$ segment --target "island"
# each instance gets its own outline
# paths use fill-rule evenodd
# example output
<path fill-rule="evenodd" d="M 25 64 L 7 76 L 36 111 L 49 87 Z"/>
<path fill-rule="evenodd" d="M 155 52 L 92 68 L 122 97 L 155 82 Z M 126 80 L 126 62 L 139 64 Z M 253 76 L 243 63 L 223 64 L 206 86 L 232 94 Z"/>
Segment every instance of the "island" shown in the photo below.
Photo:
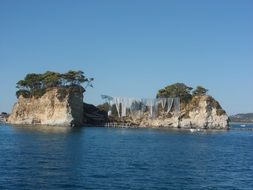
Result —
<path fill-rule="evenodd" d="M 88 86 L 92 86 L 91 82 L 93 81 L 93 78 L 85 78 L 83 71 L 69 71 L 66 73 L 61 73 L 48 71 L 42 74 L 31 73 L 26 75 L 24 79 L 17 82 L 17 89 L 16 95 L 18 99 L 13 108 L 12 112 L 8 118 L 8 122 L 12 124 L 29 124 L 54 125 L 75 126 L 79 126 L 83 124 L 83 94 Z M 81 86 L 85 83 L 85 87 Z"/>
<path fill-rule="evenodd" d="M 142 98 L 144 99 L 120 97 L 102 96 L 105 101 L 103 104 L 96 106 L 89 104 L 83 102 L 83 94 L 88 87 L 92 87 L 93 78 L 87 78 L 82 71 L 70 71 L 63 73 L 48 71 L 41 74 L 32 73 L 26 75 L 24 79 L 17 82 L 17 90 L 16 94 L 18 99 L 14 106 L 12 111 L 7 121 L 12 124 L 23 125 L 52 125 L 75 126 L 82 126 L 85 124 L 91 124 L 103 126 L 123 126 L 146 127 L 180 128 L 185 129 L 199 128 L 204 129 L 229 129 L 229 118 L 218 102 L 211 96 L 207 94 L 208 90 L 202 86 L 198 86 L 194 89 L 182 83 L 177 83 L 169 85 L 159 90 L 153 99 Z"/>

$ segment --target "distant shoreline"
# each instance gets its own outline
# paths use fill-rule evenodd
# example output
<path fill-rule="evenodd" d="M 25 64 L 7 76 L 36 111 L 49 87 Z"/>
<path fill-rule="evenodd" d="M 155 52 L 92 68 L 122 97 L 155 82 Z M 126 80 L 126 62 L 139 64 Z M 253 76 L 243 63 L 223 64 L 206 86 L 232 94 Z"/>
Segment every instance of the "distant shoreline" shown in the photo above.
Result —
<path fill-rule="evenodd" d="M 253 124 L 253 122 L 231 122 L 228 124 Z"/>

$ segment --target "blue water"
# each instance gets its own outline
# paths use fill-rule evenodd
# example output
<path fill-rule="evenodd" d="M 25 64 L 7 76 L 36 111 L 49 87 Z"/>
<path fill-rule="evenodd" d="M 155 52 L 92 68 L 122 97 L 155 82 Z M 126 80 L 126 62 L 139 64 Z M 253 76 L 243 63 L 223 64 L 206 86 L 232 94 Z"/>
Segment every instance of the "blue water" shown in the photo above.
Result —
<path fill-rule="evenodd" d="M 0 127 L 0 189 L 118 189 L 216 189 L 253 189 L 253 130 L 240 130 L 240 126 L 233 125 L 231 131 L 205 132 L 192 133 L 188 131 L 149 129 L 102 128 L 96 127 L 73 129 L 57 127 L 14 127 L 5 125 Z M 253 127 L 248 124 L 247 129 Z"/>

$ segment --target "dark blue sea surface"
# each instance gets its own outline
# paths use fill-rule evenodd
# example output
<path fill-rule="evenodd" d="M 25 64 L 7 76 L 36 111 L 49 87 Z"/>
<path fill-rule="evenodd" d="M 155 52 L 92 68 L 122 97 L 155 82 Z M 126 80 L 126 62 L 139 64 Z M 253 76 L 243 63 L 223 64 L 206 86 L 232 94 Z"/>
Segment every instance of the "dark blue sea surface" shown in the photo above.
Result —
<path fill-rule="evenodd" d="M 227 131 L 189 132 L 191 131 L 156 129 L 138 129 L 116 128 L 87 127 L 74 129 L 58 127 L 17 127 L 2 125 L 0 129 L 0 189 L 97 189 L 195 189 L 253 189 L 253 125 L 242 126 L 233 125 L 231 130 Z"/>

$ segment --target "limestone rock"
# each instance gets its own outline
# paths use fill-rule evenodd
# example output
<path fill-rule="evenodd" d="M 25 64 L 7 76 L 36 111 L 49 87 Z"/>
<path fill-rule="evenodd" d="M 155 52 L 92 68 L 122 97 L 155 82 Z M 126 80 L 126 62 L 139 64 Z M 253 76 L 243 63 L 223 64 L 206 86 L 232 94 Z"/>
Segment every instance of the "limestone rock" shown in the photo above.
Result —
<path fill-rule="evenodd" d="M 221 108 L 220 104 L 213 98 L 210 96 L 201 96 L 197 97 L 194 97 L 189 104 L 190 108 L 186 108 L 186 110 L 185 110 L 187 114 L 182 116 L 179 120 L 179 127 L 186 128 L 194 128 L 215 129 L 227 129 L 229 124 L 228 122 L 229 120 L 228 116 L 225 111 Z"/>
<path fill-rule="evenodd" d="M 79 88 L 53 88 L 48 90 L 42 97 L 38 98 L 33 97 L 27 98 L 20 96 L 17 102 L 14 106 L 11 114 L 8 119 L 8 123 L 15 124 L 30 124 L 53 125 L 76 126 L 82 124 L 83 116 L 83 91 Z"/>

